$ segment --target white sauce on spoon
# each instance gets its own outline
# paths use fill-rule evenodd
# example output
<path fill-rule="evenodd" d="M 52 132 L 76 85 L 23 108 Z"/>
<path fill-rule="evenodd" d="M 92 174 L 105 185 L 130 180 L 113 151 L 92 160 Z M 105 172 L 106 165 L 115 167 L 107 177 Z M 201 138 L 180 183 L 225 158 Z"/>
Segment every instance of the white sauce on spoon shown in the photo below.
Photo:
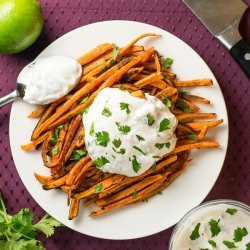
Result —
<path fill-rule="evenodd" d="M 106 88 L 99 93 L 90 107 L 87 114 L 83 118 L 83 122 L 85 129 L 85 141 L 88 152 L 91 158 L 100 169 L 105 172 L 115 173 L 125 175 L 130 177 L 140 175 L 148 169 L 164 155 L 170 152 L 175 148 L 176 138 L 174 131 L 177 125 L 177 119 L 161 101 L 155 97 L 146 94 L 145 99 L 135 97 L 131 96 L 129 92 L 113 88 Z"/>
<path fill-rule="evenodd" d="M 82 67 L 75 59 L 63 56 L 52 56 L 50 57 L 38 59 L 31 63 L 26 66 L 20 73 L 18 77 L 17 82 L 25 85 L 25 95 L 22 100 L 32 104 L 38 104 L 42 105 L 50 103 L 64 96 L 72 90 L 79 80 L 81 76 L 82 72 Z"/>

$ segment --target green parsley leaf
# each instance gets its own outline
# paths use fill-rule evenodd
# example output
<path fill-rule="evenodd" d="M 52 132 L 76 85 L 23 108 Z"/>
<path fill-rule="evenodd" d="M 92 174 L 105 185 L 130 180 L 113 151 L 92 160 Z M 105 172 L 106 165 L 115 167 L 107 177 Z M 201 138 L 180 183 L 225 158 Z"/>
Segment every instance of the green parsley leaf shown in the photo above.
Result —
<path fill-rule="evenodd" d="M 116 61 L 117 57 L 119 54 L 119 48 L 117 47 L 116 46 L 113 50 L 113 60 Z"/>
<path fill-rule="evenodd" d="M 165 118 L 160 122 L 160 126 L 159 131 L 160 132 L 170 129 L 169 124 L 170 126 L 170 120 L 166 118 Z"/>
<path fill-rule="evenodd" d="M 171 101 L 168 97 L 166 93 L 165 93 L 161 96 L 163 97 L 162 101 L 166 106 L 167 107 L 170 109 L 174 109 L 172 108 L 174 107 L 172 102 Z"/>
<path fill-rule="evenodd" d="M 213 237 L 217 236 L 220 232 L 221 230 L 219 226 L 219 221 L 221 220 L 216 221 L 216 220 L 211 219 L 209 222 L 210 229 L 212 237 Z"/>
<path fill-rule="evenodd" d="M 250 250 L 250 242 L 246 244 L 246 250 Z"/>
<path fill-rule="evenodd" d="M 191 241 L 192 240 L 195 240 L 199 238 L 200 237 L 199 230 L 201 223 L 197 223 L 197 224 L 193 230 L 190 236 Z"/>
<path fill-rule="evenodd" d="M 144 155 L 146 155 L 144 151 L 138 147 L 137 146 L 133 146 L 133 148 L 140 152 Z"/>
<path fill-rule="evenodd" d="M 138 197 L 138 192 L 135 190 L 132 195 L 133 199 L 137 199 Z"/>
<path fill-rule="evenodd" d="M 147 117 L 147 124 L 150 126 L 152 126 L 155 121 L 153 116 L 150 114 L 148 114 Z"/>
<path fill-rule="evenodd" d="M 114 139 L 112 142 L 115 147 L 118 148 L 120 147 L 121 143 L 121 141 L 119 137 L 118 139 Z"/>
<path fill-rule="evenodd" d="M 121 148 L 119 151 L 115 151 L 117 150 L 113 147 L 112 148 L 116 153 L 121 154 L 122 154 L 122 155 L 126 153 L 126 149 L 125 148 Z"/>
<path fill-rule="evenodd" d="M 110 141 L 109 134 L 107 131 L 103 131 L 95 133 L 96 140 L 95 140 L 98 146 L 99 145 L 105 147 L 107 147 L 108 142 Z"/>
<path fill-rule="evenodd" d="M 122 110 L 126 110 L 126 113 L 129 114 L 130 113 L 129 104 L 127 103 L 121 102 L 120 105 L 120 109 Z"/>
<path fill-rule="evenodd" d="M 54 232 L 54 227 L 62 225 L 52 218 L 51 220 L 44 224 L 44 218 L 35 224 L 33 224 L 33 214 L 28 208 L 24 208 L 20 210 L 17 214 L 10 216 L 7 212 L 4 202 L 0 192 L 0 249 L 4 249 L 9 250 L 7 249 L 23 250 L 25 249 L 44 250 L 43 246 L 39 240 L 36 240 L 36 236 L 37 230 L 39 230 L 44 233 L 45 233 L 47 237 L 52 235 Z"/>
<path fill-rule="evenodd" d="M 104 189 L 102 183 L 95 185 L 94 189 L 94 193 L 101 193 Z"/>
<path fill-rule="evenodd" d="M 240 242 L 242 239 L 244 237 L 249 234 L 248 233 L 248 232 L 246 228 L 245 227 L 241 228 L 238 227 L 238 228 L 234 230 L 234 236 L 233 240 L 236 242 Z"/>
<path fill-rule="evenodd" d="M 187 137 L 187 138 L 194 141 L 198 141 L 198 136 L 195 134 L 189 134 L 185 136 Z"/>
<path fill-rule="evenodd" d="M 104 64 L 103 71 L 104 72 L 106 72 L 108 69 L 109 68 L 105 65 Z"/>
<path fill-rule="evenodd" d="M 59 125 L 54 132 L 53 137 L 50 138 L 50 142 L 53 142 L 51 143 L 56 144 L 59 138 L 59 132 L 63 127 L 63 125 Z"/>
<path fill-rule="evenodd" d="M 51 155 L 53 156 L 59 153 L 59 149 L 58 145 L 57 145 L 53 147 L 51 151 Z"/>
<path fill-rule="evenodd" d="M 181 103 L 181 108 L 182 108 L 184 112 L 188 113 L 192 113 L 193 112 L 191 108 L 183 101 L 179 102 Z"/>
<path fill-rule="evenodd" d="M 88 107 L 81 110 L 78 110 L 77 113 L 80 114 L 87 114 L 89 110 L 89 107 L 91 106 Z"/>
<path fill-rule="evenodd" d="M 226 211 L 226 213 L 231 214 L 229 215 L 233 215 L 236 214 L 238 210 L 233 208 L 228 208 Z"/>
<path fill-rule="evenodd" d="M 217 246 L 215 241 L 211 240 L 208 240 L 209 244 L 210 244 L 214 247 L 216 247 Z"/>
<path fill-rule="evenodd" d="M 230 249 L 237 248 L 237 246 L 235 246 L 234 242 L 227 241 L 223 241 L 223 244 L 229 248 Z"/>
<path fill-rule="evenodd" d="M 119 131 L 125 134 L 129 133 L 131 129 L 130 128 L 129 126 L 125 125 L 120 125 L 117 121 L 116 124 L 118 128 Z"/>
<path fill-rule="evenodd" d="M 106 163 L 110 163 L 110 162 L 106 157 L 102 156 L 100 157 L 95 160 L 94 159 L 94 164 L 98 167 L 100 168 L 104 166 Z"/>
<path fill-rule="evenodd" d="M 161 149 L 165 146 L 168 148 L 170 148 L 171 145 L 170 142 L 165 142 L 167 143 L 156 143 L 155 146 L 156 148 Z"/>
<path fill-rule="evenodd" d="M 81 100 L 80 104 L 86 103 L 89 99 L 89 96 L 85 96 L 87 97 L 84 97 L 82 101 Z"/>
<path fill-rule="evenodd" d="M 163 64 L 162 64 L 164 68 L 168 68 L 172 65 L 174 60 L 171 58 L 166 58 L 165 60 L 164 58 Z"/>
<path fill-rule="evenodd" d="M 73 156 L 69 159 L 71 160 L 78 161 L 84 156 L 87 154 L 87 151 L 83 150 L 74 150 L 73 152 Z"/>
<path fill-rule="evenodd" d="M 90 136 L 94 136 L 95 131 L 94 130 L 94 122 L 92 122 L 89 133 Z"/>
<path fill-rule="evenodd" d="M 135 173 L 138 173 L 141 168 L 141 164 L 139 163 L 138 162 L 135 155 L 133 155 L 132 164 L 133 169 Z"/>
<path fill-rule="evenodd" d="M 140 141 L 145 141 L 145 139 L 139 135 L 136 135 L 137 139 Z"/>
<path fill-rule="evenodd" d="M 102 116 L 103 115 L 107 117 L 109 117 L 113 114 L 112 113 L 109 108 L 105 107 L 104 108 L 102 112 Z"/>
<path fill-rule="evenodd" d="M 179 96 L 181 97 L 185 97 L 185 96 L 189 95 L 189 92 L 182 91 L 184 92 L 179 92 Z"/>
<path fill-rule="evenodd" d="M 156 165 L 157 167 L 156 163 L 156 161 L 151 167 L 153 171 L 156 171 Z"/>
<path fill-rule="evenodd" d="M 46 214 L 41 220 L 34 225 L 35 228 L 40 230 L 41 231 L 48 237 L 54 234 L 54 230 L 56 227 L 63 226 L 63 225 L 52 217 L 50 215 Z"/>
<path fill-rule="evenodd" d="M 114 66 L 116 63 L 116 61 L 112 58 L 110 61 L 110 67 Z"/>

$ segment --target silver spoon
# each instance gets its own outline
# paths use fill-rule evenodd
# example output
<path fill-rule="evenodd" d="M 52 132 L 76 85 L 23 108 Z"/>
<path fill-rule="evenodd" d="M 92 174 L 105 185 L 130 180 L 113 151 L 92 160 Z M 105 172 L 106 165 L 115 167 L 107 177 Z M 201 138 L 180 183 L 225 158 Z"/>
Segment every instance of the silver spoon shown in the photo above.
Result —
<path fill-rule="evenodd" d="M 43 89 L 46 93 L 45 85 L 38 85 L 43 82 L 39 79 L 45 79 L 44 83 L 49 82 L 53 84 L 57 82 L 60 83 L 67 83 L 70 78 L 69 86 L 67 91 L 65 91 L 65 86 L 58 86 L 59 90 L 64 87 L 64 91 L 58 95 L 58 91 L 54 88 L 50 88 L 50 95 L 57 95 L 56 99 L 45 103 L 41 103 L 38 98 L 33 98 L 32 102 L 25 100 L 27 102 L 34 104 L 47 104 L 60 98 L 65 95 L 69 93 L 75 85 L 79 82 L 82 72 L 82 68 L 80 64 L 74 59 L 68 57 L 60 56 L 54 56 L 52 57 L 42 58 L 34 61 L 23 68 L 19 75 L 18 80 L 21 74 L 22 83 L 18 81 L 16 90 L 5 96 L 0 99 L 0 107 L 1 107 L 17 99 L 24 99 L 27 88 L 30 88 L 32 82 L 34 77 L 30 75 L 36 70 L 40 77 L 36 83 L 36 88 L 38 90 L 43 94 Z M 48 63 L 50 64 L 48 67 L 44 67 L 44 65 L 48 65 Z M 26 78 L 30 80 L 22 80 Z M 67 75 L 62 73 L 67 72 Z M 38 95 L 40 93 L 35 93 Z"/>

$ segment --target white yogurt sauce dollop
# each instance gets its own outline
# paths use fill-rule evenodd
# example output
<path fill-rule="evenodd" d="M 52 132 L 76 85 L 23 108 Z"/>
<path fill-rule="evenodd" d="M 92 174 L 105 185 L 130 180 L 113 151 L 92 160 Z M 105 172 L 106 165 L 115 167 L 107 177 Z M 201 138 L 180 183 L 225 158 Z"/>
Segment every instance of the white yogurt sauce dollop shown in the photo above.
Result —
<path fill-rule="evenodd" d="M 18 77 L 17 82 L 25 85 L 25 95 L 22 100 L 26 101 L 32 104 L 38 104 L 42 105 L 50 103 L 62 97 L 68 93 L 78 82 L 81 76 L 82 72 L 82 67 L 75 59 L 63 56 L 52 56 L 50 57 L 38 59 L 31 63 L 26 66 L 20 73 Z"/>
<path fill-rule="evenodd" d="M 87 150 L 91 158 L 100 169 L 105 172 L 121 174 L 131 177 L 140 175 L 148 169 L 165 154 L 170 152 L 175 148 L 176 138 L 174 131 L 177 125 L 177 119 L 162 102 L 162 101 L 153 96 L 146 94 L 145 99 L 131 96 L 129 92 L 114 88 L 105 88 L 99 93 L 90 107 L 87 114 L 83 118 L 83 122 L 85 129 L 85 139 Z"/>
<path fill-rule="evenodd" d="M 219 204 L 203 208 L 199 211 L 195 212 L 190 218 L 181 225 L 177 231 L 173 244 L 172 250 L 189 250 L 187 249 L 196 250 L 204 249 L 223 250 L 234 249 L 245 250 L 250 247 L 250 214 L 238 207 L 226 204 Z M 233 247 L 233 243 L 234 245 L 236 248 Z M 200 226 L 196 225 L 200 224 Z"/>

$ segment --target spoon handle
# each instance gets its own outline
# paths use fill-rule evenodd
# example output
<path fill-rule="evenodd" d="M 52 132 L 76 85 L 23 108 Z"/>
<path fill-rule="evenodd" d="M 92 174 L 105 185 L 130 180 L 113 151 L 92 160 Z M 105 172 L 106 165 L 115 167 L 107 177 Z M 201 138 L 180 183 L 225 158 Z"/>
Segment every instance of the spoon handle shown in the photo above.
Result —
<path fill-rule="evenodd" d="M 1 107 L 9 103 L 10 102 L 14 101 L 15 99 L 19 97 L 19 95 L 17 91 L 16 90 L 7 95 L 1 98 L 0 99 L 0 107 Z"/>

